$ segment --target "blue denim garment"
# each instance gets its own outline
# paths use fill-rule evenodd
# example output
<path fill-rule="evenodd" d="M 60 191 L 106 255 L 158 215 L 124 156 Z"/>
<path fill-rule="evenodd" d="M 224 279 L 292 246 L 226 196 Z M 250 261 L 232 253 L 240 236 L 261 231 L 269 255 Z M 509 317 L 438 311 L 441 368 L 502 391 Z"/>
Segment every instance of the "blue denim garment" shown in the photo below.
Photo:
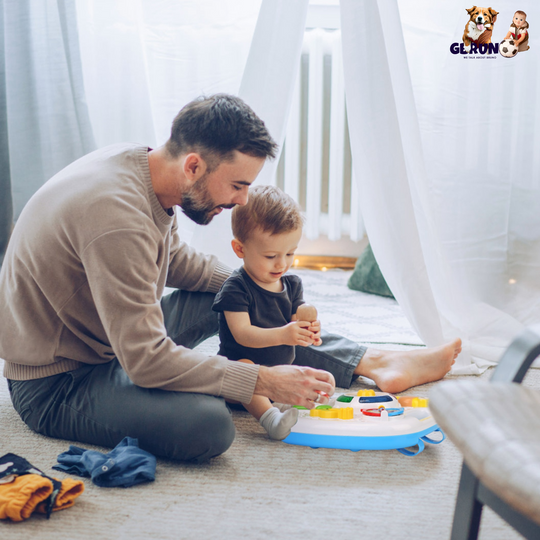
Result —
<path fill-rule="evenodd" d="M 58 456 L 58 464 L 52 467 L 54 469 L 85 477 L 90 477 L 95 484 L 101 487 L 129 487 L 141 483 L 155 480 L 156 460 L 155 456 L 139 448 L 137 439 L 125 437 L 113 450 L 106 454 L 96 451 L 86 449 L 71 445 L 69 451 L 63 453 Z"/>

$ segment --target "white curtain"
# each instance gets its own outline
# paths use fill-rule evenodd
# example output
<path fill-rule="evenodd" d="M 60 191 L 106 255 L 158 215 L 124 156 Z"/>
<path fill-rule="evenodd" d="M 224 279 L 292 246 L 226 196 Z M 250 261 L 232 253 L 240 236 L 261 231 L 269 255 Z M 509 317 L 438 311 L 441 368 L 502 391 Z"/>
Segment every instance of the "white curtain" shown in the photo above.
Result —
<path fill-rule="evenodd" d="M 75 0 L 9 1 L 0 0 L 0 229 L 0 267 L 10 237 L 13 221 L 36 190 L 53 175 L 71 162 L 95 148 L 92 131 L 85 100 L 78 38 L 76 27 Z"/>
<path fill-rule="evenodd" d="M 90 116 L 98 147 L 118 142 L 132 141 L 155 147 L 164 143 L 169 137 L 172 120 L 183 106 L 196 97 L 221 92 L 238 94 L 260 7 L 262 0 L 114 0 L 77 0 L 77 12 L 84 80 Z M 179 228 L 184 239 L 189 242 L 196 224 L 178 212 Z"/>
<path fill-rule="evenodd" d="M 29 198 L 48 179 L 74 160 L 95 149 L 94 141 L 85 100 L 78 41 L 74 0 L 44 0 L 39 2 L 13 1 L 0 2 L 0 128 L 2 175 L 0 209 L 11 214 L 10 208 L 5 208 L 11 195 L 7 189 L 10 183 L 13 200 L 13 214 L 16 220 Z"/>
<path fill-rule="evenodd" d="M 408 21 L 404 28 L 408 38 L 406 50 L 398 5 L 395 0 L 341 0 L 345 82 L 354 166 L 360 192 L 362 211 L 373 251 L 394 294 L 420 336 L 431 346 L 460 335 L 466 344 L 453 372 L 475 374 L 498 359 L 510 340 L 525 326 L 540 323 L 540 221 L 536 207 L 540 190 L 539 154 L 533 150 L 540 116 L 536 103 L 538 90 L 538 60 L 534 49 L 508 61 L 500 56 L 479 59 L 450 54 L 450 44 L 460 41 L 468 17 L 461 3 L 435 0 L 398 4 Z M 511 2 L 501 2 L 492 40 L 497 43 L 505 36 L 516 8 Z M 533 16 L 539 10 L 532 2 L 523 1 L 518 7 Z"/>
<path fill-rule="evenodd" d="M 536 207 L 540 190 L 540 154 L 537 150 L 540 109 L 536 104 L 538 91 L 538 57 L 532 24 L 531 50 L 509 60 L 498 56 L 480 59 L 450 53 L 451 43 L 460 41 L 468 18 L 463 3 L 452 0 L 340 0 L 346 97 L 354 168 L 364 220 L 373 251 L 391 288 L 415 329 L 427 345 L 438 345 L 459 335 L 464 341 L 464 350 L 455 367 L 455 373 L 477 373 L 498 359 L 508 343 L 523 327 L 540 323 L 540 214 Z M 120 140 L 138 140 L 151 145 L 165 142 L 171 120 L 183 104 L 200 94 L 221 91 L 241 94 L 266 123 L 281 145 L 296 75 L 308 1 L 264 0 L 247 64 L 249 45 L 261 3 L 248 0 L 163 2 L 147 0 L 127 0 L 111 3 L 104 0 L 78 0 L 79 24 L 90 114 L 99 145 Z M 221 216 L 212 227 L 199 227 L 192 236 L 197 248 L 214 252 L 233 267 L 239 264 L 231 252 L 228 217 Z M 496 7 L 500 13 L 494 29 L 493 42 L 501 41 L 507 31 L 517 5 L 507 0 L 501 0 Z M 533 20 L 540 20 L 535 0 L 524 0 L 518 5 Z M 264 169 L 261 182 L 269 183 L 275 162 Z"/>
<path fill-rule="evenodd" d="M 264 0 L 261 7 L 253 39 L 238 94 L 255 112 L 265 123 L 269 131 L 281 149 L 284 139 L 294 86 L 298 75 L 305 23 L 309 0 L 297 0 L 293 3 L 288 0 Z M 218 255 L 222 261 L 234 268 L 238 266 L 240 261 L 234 254 L 231 247 L 232 234 L 230 225 L 231 213 L 226 211 L 218 216 L 207 226 L 196 226 L 191 244 L 203 251 Z M 273 176 L 279 159 L 279 155 L 274 161 L 267 161 L 256 182 L 267 185 L 273 182 Z"/>

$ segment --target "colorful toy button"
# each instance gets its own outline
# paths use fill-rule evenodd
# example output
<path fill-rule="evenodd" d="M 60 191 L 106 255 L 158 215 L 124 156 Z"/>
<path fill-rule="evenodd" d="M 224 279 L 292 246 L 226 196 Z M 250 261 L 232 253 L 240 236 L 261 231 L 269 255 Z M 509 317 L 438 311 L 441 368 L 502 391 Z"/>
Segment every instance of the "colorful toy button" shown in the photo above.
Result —
<path fill-rule="evenodd" d="M 310 416 L 313 417 L 317 417 L 327 419 L 337 419 L 338 417 L 338 409 L 323 409 L 315 408 L 310 411 Z"/>
<path fill-rule="evenodd" d="M 375 417 L 381 417 L 385 412 L 390 417 L 402 415 L 404 412 L 404 408 L 391 408 L 387 409 L 383 407 L 380 407 L 376 409 L 362 409 L 361 413 L 366 416 Z"/>
<path fill-rule="evenodd" d="M 346 403 L 350 403 L 354 398 L 354 396 L 352 396 L 342 395 L 338 397 L 336 401 L 339 402 Z"/>
<path fill-rule="evenodd" d="M 397 399 L 402 406 L 405 407 L 423 408 L 427 408 L 429 404 L 429 400 L 427 398 L 423 398 L 415 396 L 398 396 Z"/>
<path fill-rule="evenodd" d="M 345 420 L 353 419 L 354 415 L 354 409 L 351 407 L 344 407 L 338 409 L 338 416 L 340 419 Z"/>
<path fill-rule="evenodd" d="M 360 390 L 357 392 L 357 396 L 362 397 L 369 397 L 374 396 L 376 395 L 374 390 Z"/>
<path fill-rule="evenodd" d="M 316 417 L 324 419 L 340 419 L 344 420 L 353 419 L 354 411 L 353 407 L 346 407 L 334 409 L 330 407 L 321 408 L 318 407 L 310 411 L 310 417 Z"/>
<path fill-rule="evenodd" d="M 372 396 L 360 397 L 358 401 L 360 402 L 358 403 L 378 403 L 391 402 L 393 401 L 391 396 L 387 395 L 380 395 L 378 396 Z"/>
<path fill-rule="evenodd" d="M 412 407 L 425 408 L 427 408 L 429 403 L 429 400 L 426 398 L 416 398 L 412 400 Z"/>

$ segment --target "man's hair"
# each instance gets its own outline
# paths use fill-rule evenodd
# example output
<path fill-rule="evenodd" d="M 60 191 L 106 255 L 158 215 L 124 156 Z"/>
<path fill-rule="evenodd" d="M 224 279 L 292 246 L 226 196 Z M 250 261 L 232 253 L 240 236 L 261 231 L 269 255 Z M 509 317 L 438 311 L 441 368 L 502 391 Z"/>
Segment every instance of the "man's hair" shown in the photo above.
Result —
<path fill-rule="evenodd" d="M 235 206 L 232 211 L 232 229 L 234 237 L 241 242 L 245 242 L 256 228 L 264 232 L 268 232 L 272 235 L 291 232 L 303 227 L 303 218 L 300 206 L 288 195 L 278 188 L 273 186 L 260 185 L 250 188 L 247 205 Z"/>
<path fill-rule="evenodd" d="M 265 158 L 275 158 L 278 146 L 272 138 L 264 123 L 244 101 L 238 97 L 226 94 L 218 94 L 207 97 L 202 96 L 184 106 L 172 122 L 171 135 L 165 146 L 171 157 L 176 158 L 184 154 L 195 152 L 199 153 L 206 162 L 209 170 L 213 170 L 221 161 L 232 160 L 234 150 L 254 157 Z"/>

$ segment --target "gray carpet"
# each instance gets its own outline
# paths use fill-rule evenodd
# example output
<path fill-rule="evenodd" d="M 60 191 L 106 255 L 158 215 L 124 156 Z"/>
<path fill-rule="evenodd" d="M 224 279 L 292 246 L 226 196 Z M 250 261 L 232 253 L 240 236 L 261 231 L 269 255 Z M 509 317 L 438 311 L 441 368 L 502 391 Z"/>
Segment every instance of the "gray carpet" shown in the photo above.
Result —
<path fill-rule="evenodd" d="M 305 540 L 361 538 L 370 540 L 384 537 L 424 539 L 448 539 L 462 458 L 449 440 L 435 447 L 430 445 L 419 456 L 407 457 L 395 451 L 356 451 L 300 448 L 268 440 L 259 424 L 246 413 L 233 411 L 238 436 L 229 451 L 204 466 L 158 460 L 156 482 L 127 489 L 98 488 L 85 479 L 86 490 L 73 507 L 53 515 L 48 521 L 42 516 L 35 516 L 23 523 L 0 522 L 0 538 L 8 540 L 48 539 L 192 539 L 219 540 L 276 538 Z M 348 273 L 339 271 L 324 273 L 302 271 L 307 299 L 318 307 L 324 325 L 362 343 L 385 343 L 378 348 L 405 348 L 420 342 L 394 301 L 351 291 L 346 288 Z M 0 455 L 11 452 L 21 455 L 46 472 L 66 476 L 51 469 L 58 454 L 68 449 L 69 441 L 49 439 L 31 432 L 22 422 L 11 406 L 5 379 L 0 378 Z M 520 537 L 487 508 L 482 521 L 480 538 L 488 540 L 511 540 Z M 540 388 L 540 372 L 533 369 L 524 384 Z M 406 392 L 411 395 L 426 396 L 433 385 L 425 385 Z M 215 352 L 218 342 L 213 338 L 199 348 L 210 353 Z M 356 382 L 353 388 L 369 387 L 369 380 Z"/>

